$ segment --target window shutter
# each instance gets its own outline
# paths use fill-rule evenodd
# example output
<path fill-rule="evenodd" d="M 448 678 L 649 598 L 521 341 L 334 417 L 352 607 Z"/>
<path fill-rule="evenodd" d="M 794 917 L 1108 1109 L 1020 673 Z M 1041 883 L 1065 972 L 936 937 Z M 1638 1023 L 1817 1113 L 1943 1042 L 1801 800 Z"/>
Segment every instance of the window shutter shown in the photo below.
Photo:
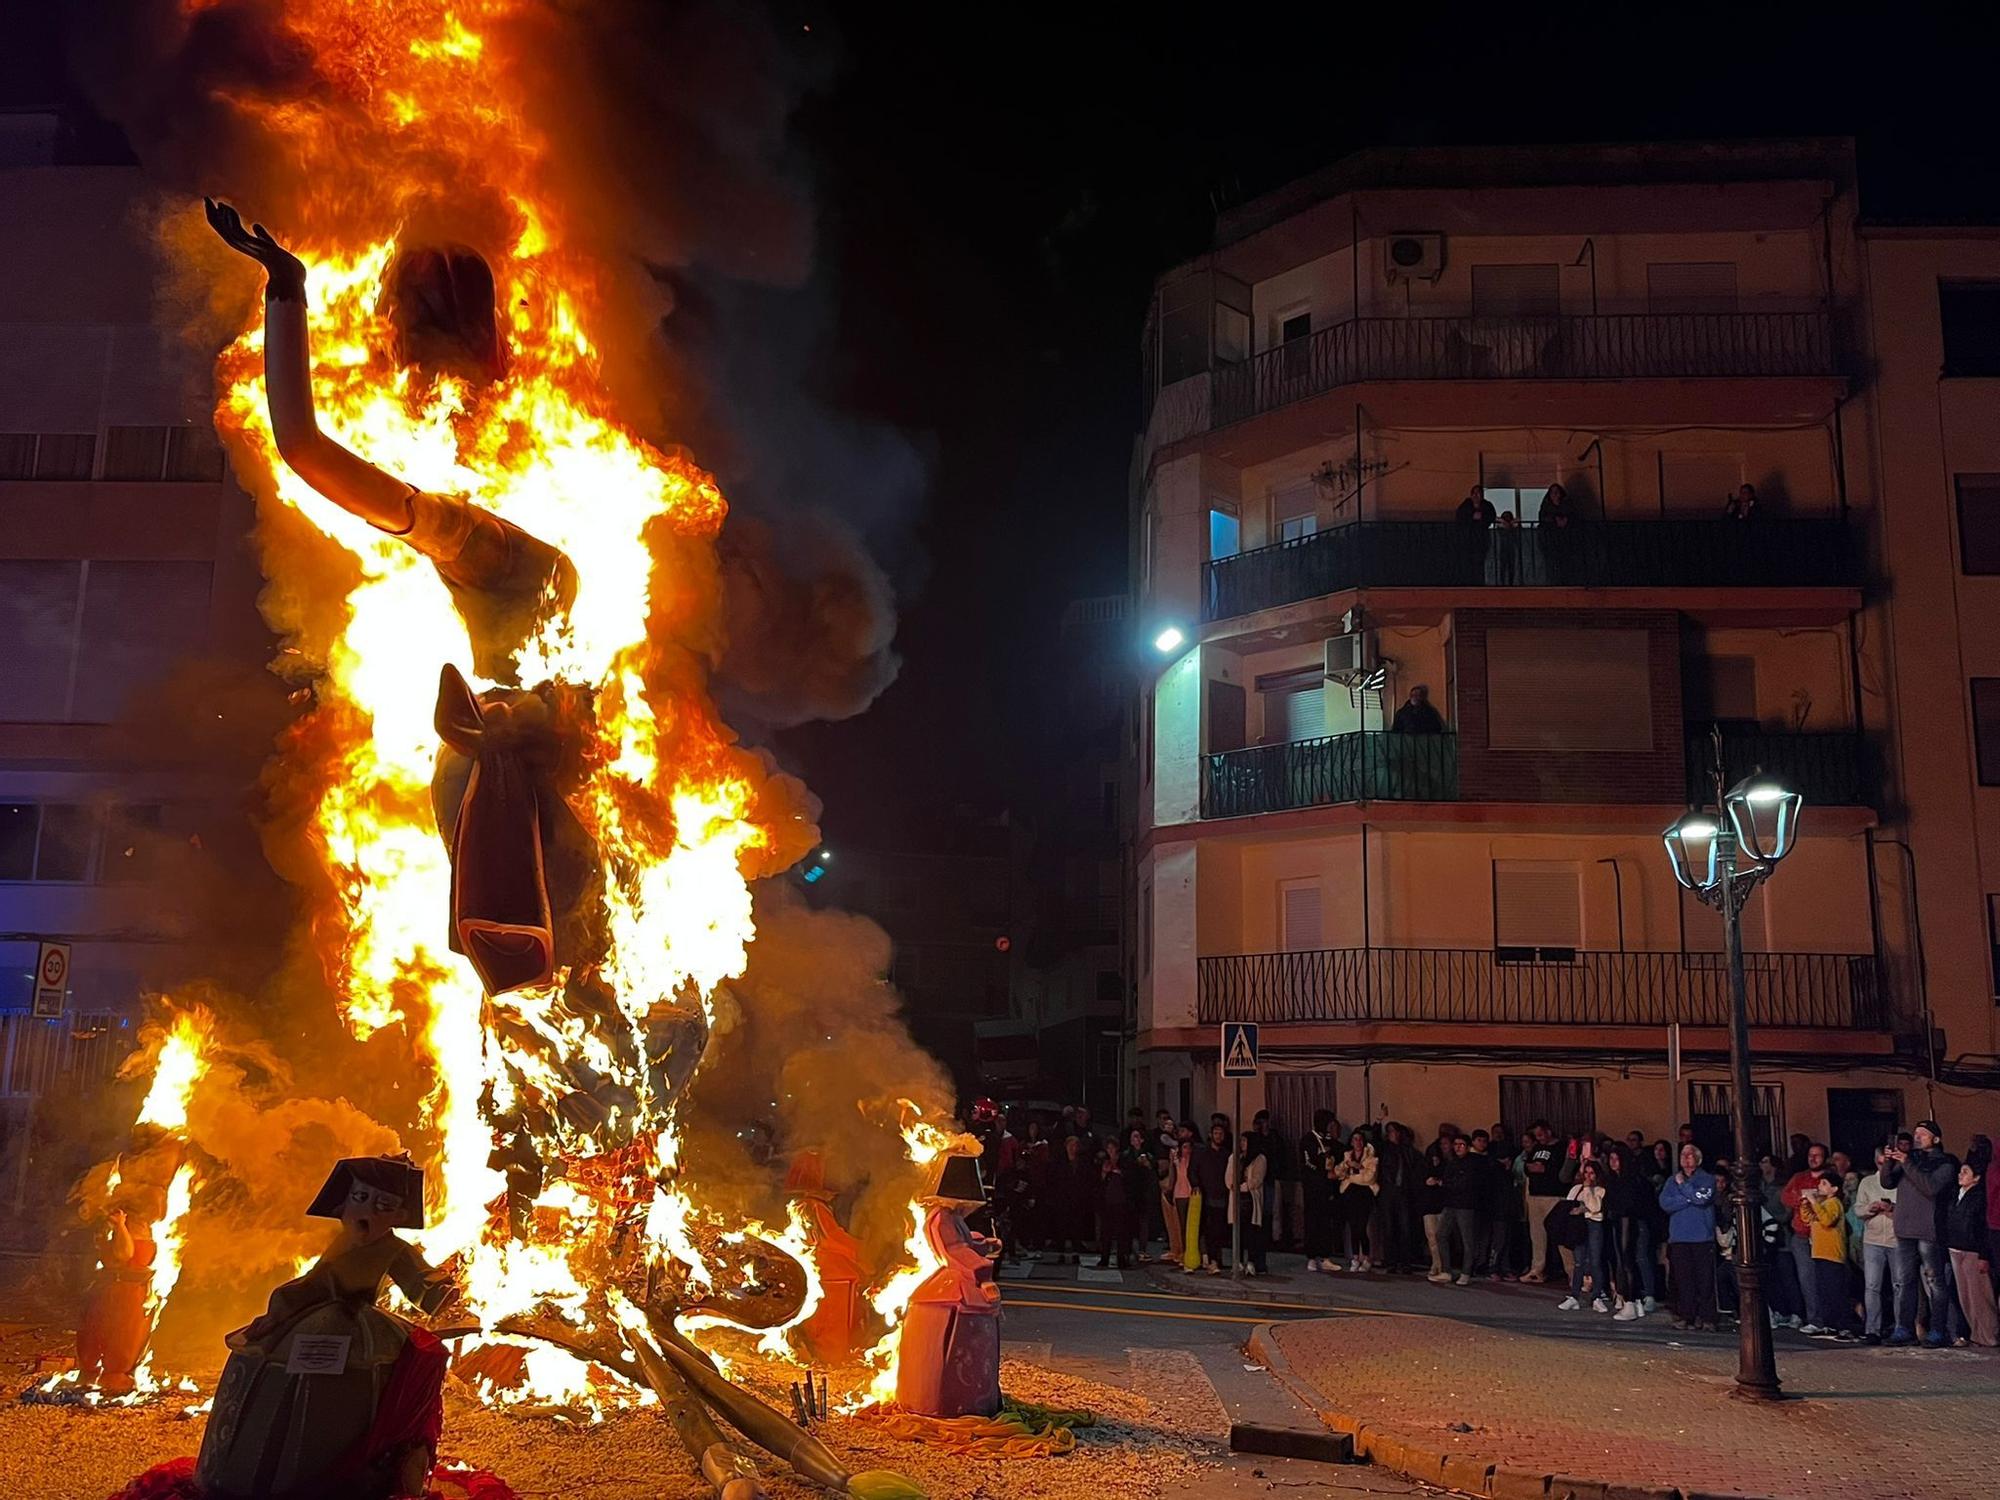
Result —
<path fill-rule="evenodd" d="M 1733 262 L 1688 262 L 1684 263 L 1651 263 L 1647 268 L 1649 311 L 1657 314 L 1680 313 L 1734 313 L 1737 309 L 1737 268 Z"/>
<path fill-rule="evenodd" d="M 1473 316 L 1554 317 L 1560 313 L 1560 267 L 1554 264 L 1507 264 L 1503 265 L 1473 265 L 1472 270 Z"/>
<path fill-rule="evenodd" d="M 1490 629 L 1487 635 L 1488 745 L 1495 749 L 1542 749 L 1650 751 L 1653 747 L 1649 636 L 1644 630 L 1509 629 Z"/>
<path fill-rule="evenodd" d="M 69 685 L 76 644 L 76 616 L 81 570 L 75 561 L 0 560 L 0 639 L 8 648 L 0 652 L 0 722 L 62 722 L 68 715 Z"/>
<path fill-rule="evenodd" d="M 1286 743 L 1323 737 L 1327 732 L 1326 696 L 1323 682 L 1316 681 L 1308 685 L 1287 686 L 1263 692 L 1265 743 Z"/>
<path fill-rule="evenodd" d="M 1963 572 L 1970 575 L 2000 575 L 2000 474 L 1962 474 L 1955 477 L 1960 539 L 1960 564 Z"/>
<path fill-rule="evenodd" d="M 1496 947 L 1581 948 L 1580 889 L 1578 869 L 1573 862 L 1495 861 L 1493 871 Z"/>
<path fill-rule="evenodd" d="M 1310 951 L 1323 947 L 1321 884 L 1316 880 L 1284 882 L 1280 887 L 1281 945 L 1285 951 Z"/>
<path fill-rule="evenodd" d="M 2000 785 L 2000 678 L 1977 678 L 1970 680 L 1979 784 L 1988 786 Z"/>

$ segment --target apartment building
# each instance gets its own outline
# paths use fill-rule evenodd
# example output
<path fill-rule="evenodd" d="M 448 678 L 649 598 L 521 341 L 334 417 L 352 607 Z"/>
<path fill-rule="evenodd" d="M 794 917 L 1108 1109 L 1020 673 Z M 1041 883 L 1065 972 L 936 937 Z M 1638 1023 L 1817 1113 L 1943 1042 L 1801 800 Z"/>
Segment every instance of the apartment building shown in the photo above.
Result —
<path fill-rule="evenodd" d="M 267 881 L 247 813 L 279 688 L 261 669 L 273 647 L 257 616 L 251 504 L 231 483 L 210 422 L 212 353 L 163 333 L 145 187 L 136 167 L 70 158 L 60 117 L 30 110 L 0 116 L 0 453 L 0 1126 L 0 1203 L 13 1204 L 9 1233 L 32 1231 L 47 1203 L 25 1213 L 28 1182 L 61 1180 L 61 1164 L 36 1155 L 77 1148 L 76 1116 L 129 1046 L 143 991 L 198 971 L 216 971 L 221 931 L 258 910 L 249 887 Z M 43 942 L 71 945 L 61 1015 L 35 1013 L 35 970 Z"/>
<path fill-rule="evenodd" d="M 1807 796 L 1801 841 L 1744 911 L 1758 1117 L 1773 1140 L 1797 1130 L 1857 1148 L 1895 1119 L 1964 1115 L 1995 1025 L 1979 853 L 2000 830 L 1977 797 L 1971 717 L 1989 701 L 1988 755 L 2000 780 L 2000 695 L 1961 681 L 1954 646 L 1984 584 L 1944 556 L 1952 473 L 1980 518 L 2000 497 L 1989 387 L 1940 388 L 1935 269 L 1966 256 L 1991 269 L 2000 241 L 1910 242 L 1865 236 L 1847 143 L 1806 142 L 1366 153 L 1222 216 L 1210 252 L 1159 277 L 1144 336 L 1148 404 L 1131 514 L 1139 630 L 1155 648 L 1138 738 L 1136 1102 L 1199 1114 L 1214 1100 L 1218 1022 L 1260 1022 L 1266 1069 L 1250 1093 L 1296 1127 L 1322 1106 L 1343 1118 L 1491 1124 L 1726 1134 L 1728 999 L 1720 917 L 1674 883 L 1659 832 L 1690 804 L 1710 800 L 1716 730 L 1727 782 L 1762 766 Z M 1398 732 L 1395 714 L 1422 685 L 1443 732 Z M 1460 517 L 1477 485 L 1501 524 Z"/>

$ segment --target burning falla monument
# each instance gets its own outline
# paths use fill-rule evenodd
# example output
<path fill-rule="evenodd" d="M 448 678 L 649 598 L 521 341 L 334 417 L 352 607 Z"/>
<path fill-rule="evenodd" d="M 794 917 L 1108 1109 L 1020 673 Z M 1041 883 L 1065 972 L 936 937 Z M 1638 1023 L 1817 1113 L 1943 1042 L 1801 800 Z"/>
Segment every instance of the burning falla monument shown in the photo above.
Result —
<path fill-rule="evenodd" d="M 218 421 L 239 480 L 258 499 L 267 609 L 308 709 L 281 739 L 268 782 L 298 816 L 287 858 L 303 893 L 298 945 L 320 969 L 347 1033 L 404 1071 L 392 1093 L 413 1108 L 390 1131 L 423 1163 L 420 1246 L 445 1277 L 459 1371 L 491 1399 L 617 1405 L 650 1388 L 710 1484 L 735 1497 L 756 1485 L 715 1419 L 834 1489 L 893 1494 L 893 1475 L 848 1476 L 818 1442 L 726 1381 L 695 1338 L 748 1337 L 783 1355 L 823 1300 L 812 1243 L 837 1247 L 830 1200 L 785 1211 L 778 1181 L 686 1149 L 690 1087 L 714 1033 L 740 1022 L 756 881 L 779 875 L 818 842 L 810 796 L 724 725 L 707 690 L 720 616 L 716 538 L 727 509 L 711 478 L 622 421 L 604 333 L 642 300 L 592 236 L 598 184 L 579 185 L 554 131 L 568 126 L 521 94 L 551 64 L 533 48 L 549 9 L 523 0 L 233 3 L 188 10 L 189 27 L 256 20 L 275 28 L 298 88 L 210 86 L 209 104 L 246 117 L 259 149 L 227 154 L 223 185 L 274 205 L 282 237 L 211 201 L 208 228 L 265 272 L 264 305 L 234 322 L 218 365 Z M 926 1062 L 906 1085 L 845 1101 L 867 1140 L 788 1140 L 841 1158 L 842 1191 L 897 1192 L 908 1240 L 865 1245 L 868 1294 L 875 1393 L 895 1389 L 898 1321 L 937 1253 L 901 1171 L 936 1157 L 943 1088 Z M 153 1229 L 162 1249 L 204 1215 L 204 1189 L 230 1165 L 190 1149 Z M 174 222 L 181 257 L 217 284 L 237 272 Z M 173 1288 L 154 1270 L 140 1310 L 155 1316 Z M 185 1084 L 200 1116 L 201 1066 Z"/>

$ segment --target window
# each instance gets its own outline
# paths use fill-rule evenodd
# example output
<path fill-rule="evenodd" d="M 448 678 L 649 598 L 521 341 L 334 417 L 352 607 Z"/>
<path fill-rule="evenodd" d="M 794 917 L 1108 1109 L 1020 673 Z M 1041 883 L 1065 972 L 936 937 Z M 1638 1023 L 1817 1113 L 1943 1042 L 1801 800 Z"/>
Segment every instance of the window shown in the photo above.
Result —
<path fill-rule="evenodd" d="M 1208 511 L 1208 560 L 1212 561 L 1236 555 L 1241 549 L 1241 521 L 1233 510 L 1211 505 Z"/>
<path fill-rule="evenodd" d="M 1733 1156 L 1732 1088 L 1728 1083 L 1689 1082 L 1689 1121 L 1705 1158 L 1711 1162 L 1719 1155 Z M 1753 1084 L 1751 1111 L 1752 1150 L 1760 1153 L 1770 1151 L 1782 1160 L 1790 1147 L 1785 1133 L 1782 1085 Z"/>
<path fill-rule="evenodd" d="M 1652 263 L 1647 266 L 1648 310 L 1656 314 L 1685 313 L 1734 313 L 1737 309 L 1737 268 L 1733 262 L 1688 262 L 1684 263 Z"/>
<path fill-rule="evenodd" d="M 95 454 L 95 434 L 56 434 L 42 433 L 38 437 L 33 478 L 45 481 L 85 481 L 91 478 Z"/>
<path fill-rule="evenodd" d="M 1553 317 L 1560 313 L 1560 267 L 1554 264 L 1527 264 L 1523 265 L 1475 265 L 1471 268 L 1473 316 L 1478 317 Z"/>
<path fill-rule="evenodd" d="M 1323 671 L 1312 669 L 1258 678 L 1257 685 L 1263 708 L 1263 743 L 1274 744 L 1321 738 L 1327 734 L 1326 692 Z"/>
<path fill-rule="evenodd" d="M 77 804 L 0 803 L 0 881 L 79 883 L 88 880 L 97 836 L 96 819 L 92 809 Z"/>
<path fill-rule="evenodd" d="M 1503 1075 L 1499 1080 L 1499 1118 L 1515 1138 L 1538 1120 L 1546 1120 L 1557 1139 L 1595 1134 L 1594 1080 L 1563 1077 Z"/>
<path fill-rule="evenodd" d="M 61 722 L 68 717 L 75 638 L 82 573 L 74 561 L 0 560 L 0 661 L 0 720 L 29 723 Z"/>
<path fill-rule="evenodd" d="M 1555 482 L 1559 459 L 1549 455 L 1481 454 L 1481 481 L 1486 497 L 1498 513 L 1512 511 L 1523 525 L 1533 524 L 1538 518 L 1541 502 L 1551 484 Z"/>
<path fill-rule="evenodd" d="M 1566 962 L 1581 945 L 1581 896 L 1578 866 L 1572 861 L 1495 860 L 1492 867 L 1495 949 L 1520 951 L 1520 955 Z"/>
<path fill-rule="evenodd" d="M 1487 632 L 1488 745 L 1494 749 L 1649 751 L 1653 746 L 1649 635 L 1644 630 L 1548 629 L 1506 628 Z"/>
<path fill-rule="evenodd" d="M 1971 575 L 2000 575 L 2000 475 L 1980 474 L 1955 476 L 1962 571 Z"/>
<path fill-rule="evenodd" d="M 1209 323 L 1212 306 L 1207 277 L 1195 274 L 1161 290 L 1158 332 L 1159 381 L 1165 386 L 1204 372 L 1209 368 Z"/>
<path fill-rule="evenodd" d="M 1939 306 L 1943 353 L 1942 375 L 1949 377 L 2000 376 L 2000 282 L 1941 281 L 1939 285 Z"/>
<path fill-rule="evenodd" d="M 1976 678 L 1971 680 L 1972 713 L 1979 785 L 2000 786 L 2000 678 Z"/>
<path fill-rule="evenodd" d="M 0 433 L 0 480 L 26 480 L 33 478 L 36 447 L 36 435 L 32 433 Z"/>
<path fill-rule="evenodd" d="M 33 803 L 0 803 L 0 881 L 27 881 L 33 878 L 36 845 L 38 840 L 40 807 Z"/>
<path fill-rule="evenodd" d="M 1316 878 L 1279 882 L 1279 908 L 1280 948 L 1288 952 L 1314 951 L 1323 947 L 1322 895 L 1320 882 Z"/>
<path fill-rule="evenodd" d="M 77 649 L 77 667 L 69 717 L 74 722 L 108 722 L 118 717 L 134 692 L 165 677 L 207 637 L 212 567 L 206 562 L 95 561 L 85 565 L 85 592 Z"/>
<path fill-rule="evenodd" d="M 159 481 L 165 468 L 168 428 L 161 426 L 113 426 L 106 429 L 102 478 L 114 481 Z"/>
<path fill-rule="evenodd" d="M 214 429 L 206 423 L 176 425 L 169 429 L 164 479 L 170 482 L 191 482 L 220 483 L 224 476 L 224 458 L 221 446 Z"/>
<path fill-rule="evenodd" d="M 1300 540 L 1317 532 L 1317 488 L 1309 481 L 1272 494 L 1270 502 L 1271 510 L 1270 542 L 1276 543 Z"/>
<path fill-rule="evenodd" d="M 1744 456 L 1740 453 L 1683 453 L 1661 452 L 1659 480 L 1662 508 L 1672 513 L 1699 516 L 1715 516 L 1721 513 L 1725 502 L 1744 483 Z"/>
<path fill-rule="evenodd" d="M 1296 1143 L 1311 1129 L 1316 1114 L 1322 1109 L 1338 1117 L 1337 1073 L 1329 1071 L 1271 1071 L 1264 1074 L 1265 1106 L 1270 1112 L 1276 1127 L 1286 1141 Z"/>
<path fill-rule="evenodd" d="M 1987 898 L 1992 992 L 1996 999 L 2000 999 L 2000 895 L 1989 894 Z"/>

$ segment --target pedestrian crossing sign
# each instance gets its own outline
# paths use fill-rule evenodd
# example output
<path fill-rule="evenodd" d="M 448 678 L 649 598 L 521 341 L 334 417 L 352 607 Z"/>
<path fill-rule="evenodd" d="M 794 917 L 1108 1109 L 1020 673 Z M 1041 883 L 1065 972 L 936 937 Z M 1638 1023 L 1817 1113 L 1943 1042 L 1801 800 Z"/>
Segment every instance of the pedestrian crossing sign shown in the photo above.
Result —
<path fill-rule="evenodd" d="M 1226 1078 L 1244 1078 L 1257 1076 L 1259 1069 L 1259 1029 L 1257 1023 L 1227 1022 L 1221 1025 L 1221 1077 Z"/>

